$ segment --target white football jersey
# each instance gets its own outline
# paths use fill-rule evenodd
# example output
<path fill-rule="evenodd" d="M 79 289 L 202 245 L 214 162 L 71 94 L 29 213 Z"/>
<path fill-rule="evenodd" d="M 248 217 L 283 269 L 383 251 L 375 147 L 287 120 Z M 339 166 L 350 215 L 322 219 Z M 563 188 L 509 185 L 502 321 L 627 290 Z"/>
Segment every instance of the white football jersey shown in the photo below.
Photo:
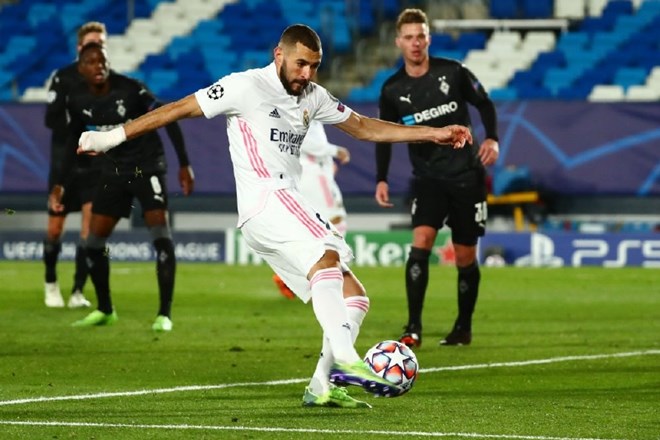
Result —
<path fill-rule="evenodd" d="M 238 222 L 239 227 L 262 210 L 271 192 L 278 189 L 295 187 L 300 179 L 301 167 L 299 158 L 301 146 L 311 121 L 315 119 L 328 124 L 336 124 L 347 120 L 352 111 L 336 99 L 324 87 L 311 82 L 300 96 L 294 96 L 287 93 L 278 76 L 274 62 L 264 68 L 235 73 L 225 76 L 209 87 L 196 91 L 195 96 L 205 116 L 210 119 L 220 114 L 226 114 L 229 146 L 237 188 Z"/>

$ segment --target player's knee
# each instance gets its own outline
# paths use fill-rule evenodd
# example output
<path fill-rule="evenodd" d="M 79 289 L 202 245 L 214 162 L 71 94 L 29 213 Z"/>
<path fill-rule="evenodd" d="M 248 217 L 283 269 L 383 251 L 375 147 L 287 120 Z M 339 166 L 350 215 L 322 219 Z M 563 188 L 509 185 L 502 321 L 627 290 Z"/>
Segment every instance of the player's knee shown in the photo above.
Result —
<path fill-rule="evenodd" d="M 148 229 L 153 242 L 160 239 L 168 239 L 171 241 L 172 237 L 170 227 L 166 224 L 160 225 L 149 226 Z"/>
<path fill-rule="evenodd" d="M 107 237 L 102 237 L 92 233 L 87 237 L 86 243 L 86 247 L 92 249 L 105 249 L 107 244 Z"/>
<path fill-rule="evenodd" d="M 58 220 L 48 222 L 47 233 L 47 239 L 52 241 L 55 240 L 59 240 L 63 232 L 64 226 L 64 222 L 58 219 L 60 217 L 53 217 Z"/>
<path fill-rule="evenodd" d="M 463 268 L 471 266 L 476 263 L 476 246 L 463 245 L 454 243 L 455 256 L 456 260 L 456 266 L 459 268 Z"/>
<path fill-rule="evenodd" d="M 417 248 L 431 250 L 437 236 L 437 231 L 434 227 L 428 226 L 419 226 L 414 228 L 413 233 L 413 241 L 412 245 Z"/>

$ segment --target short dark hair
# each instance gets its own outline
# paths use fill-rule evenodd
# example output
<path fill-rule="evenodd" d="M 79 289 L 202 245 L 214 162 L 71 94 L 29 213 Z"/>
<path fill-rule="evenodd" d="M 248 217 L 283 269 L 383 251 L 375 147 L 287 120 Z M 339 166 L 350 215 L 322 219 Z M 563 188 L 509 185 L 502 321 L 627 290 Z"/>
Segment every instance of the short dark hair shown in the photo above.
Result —
<path fill-rule="evenodd" d="M 103 52 L 105 51 L 105 50 L 104 46 L 96 42 L 91 42 L 86 44 L 81 48 L 79 52 L 78 57 L 79 62 L 81 61 L 83 57 L 86 52 L 93 49 L 97 49 Z"/>
<path fill-rule="evenodd" d="M 425 24 L 428 26 L 429 24 L 427 16 L 424 11 L 420 9 L 412 8 L 407 8 L 400 13 L 397 19 L 396 24 L 396 30 L 399 32 L 403 24 Z"/>
<path fill-rule="evenodd" d="M 287 46 L 294 46 L 298 43 L 300 43 L 309 49 L 316 52 L 320 52 L 322 46 L 321 41 L 317 33 L 313 29 L 306 25 L 302 24 L 295 24 L 286 28 L 283 32 L 280 38 L 280 45 Z"/>

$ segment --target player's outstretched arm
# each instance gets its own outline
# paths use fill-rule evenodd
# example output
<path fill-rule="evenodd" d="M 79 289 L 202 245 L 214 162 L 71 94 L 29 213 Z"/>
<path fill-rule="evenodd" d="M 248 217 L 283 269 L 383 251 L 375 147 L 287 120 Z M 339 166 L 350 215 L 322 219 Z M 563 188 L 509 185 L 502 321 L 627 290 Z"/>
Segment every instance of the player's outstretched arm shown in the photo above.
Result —
<path fill-rule="evenodd" d="M 79 139 L 78 153 L 97 152 L 104 152 L 126 141 L 140 136 L 146 133 L 167 125 L 184 118 L 200 117 L 203 113 L 194 95 L 190 95 L 175 102 L 167 104 L 143 115 L 136 119 L 122 126 L 106 132 L 84 132 Z"/>
<path fill-rule="evenodd" d="M 445 145 L 450 145 L 454 148 L 462 148 L 466 142 L 472 143 L 472 137 L 468 128 L 460 125 L 451 125 L 439 128 L 423 126 L 406 126 L 360 115 L 353 111 L 347 120 L 335 126 L 355 138 L 366 141 L 400 143 L 417 142 L 432 142 Z"/>

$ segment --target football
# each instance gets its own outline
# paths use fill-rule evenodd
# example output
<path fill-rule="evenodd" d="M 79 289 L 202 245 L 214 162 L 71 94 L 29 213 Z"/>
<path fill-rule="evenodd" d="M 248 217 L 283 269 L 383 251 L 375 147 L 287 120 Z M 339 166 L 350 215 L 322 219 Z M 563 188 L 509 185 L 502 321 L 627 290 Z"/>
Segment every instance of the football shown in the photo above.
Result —
<path fill-rule="evenodd" d="M 402 391 L 398 396 L 405 394 L 412 388 L 418 374 L 419 366 L 417 359 L 413 351 L 404 344 L 393 340 L 388 340 L 377 343 L 367 351 L 364 360 L 374 373 L 387 380 L 401 387 Z"/>

